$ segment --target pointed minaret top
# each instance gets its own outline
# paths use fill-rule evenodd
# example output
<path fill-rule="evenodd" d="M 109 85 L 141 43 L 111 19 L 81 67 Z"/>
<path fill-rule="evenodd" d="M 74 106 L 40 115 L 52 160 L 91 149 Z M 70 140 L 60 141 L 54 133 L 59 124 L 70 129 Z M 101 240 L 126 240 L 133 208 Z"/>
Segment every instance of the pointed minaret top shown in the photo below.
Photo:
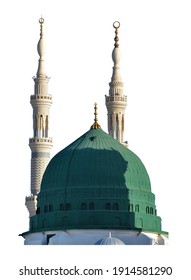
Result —
<path fill-rule="evenodd" d="M 121 54 L 120 55 L 119 41 L 118 34 L 118 30 L 120 26 L 120 23 L 117 21 L 116 20 L 113 24 L 113 26 L 115 29 L 115 36 L 114 41 L 115 39 L 115 45 L 114 43 L 115 48 L 113 50 L 112 54 L 112 58 L 114 63 L 113 72 L 111 80 L 111 82 L 122 82 L 121 76 L 120 73 L 120 66 L 119 66 Z"/>
<path fill-rule="evenodd" d="M 94 123 L 91 127 L 91 129 L 95 129 L 100 128 L 102 127 L 98 124 L 98 119 L 97 115 L 98 117 L 97 110 L 97 103 L 95 103 L 94 106 L 94 114 L 95 118 L 94 119 Z"/>
<path fill-rule="evenodd" d="M 37 72 L 37 76 L 46 76 L 44 66 L 44 60 L 43 58 L 45 54 L 45 44 L 43 36 L 43 28 L 44 20 L 42 17 L 39 19 L 40 27 L 40 38 L 38 42 L 37 49 L 38 53 L 40 57 L 39 60 L 39 64 Z"/>

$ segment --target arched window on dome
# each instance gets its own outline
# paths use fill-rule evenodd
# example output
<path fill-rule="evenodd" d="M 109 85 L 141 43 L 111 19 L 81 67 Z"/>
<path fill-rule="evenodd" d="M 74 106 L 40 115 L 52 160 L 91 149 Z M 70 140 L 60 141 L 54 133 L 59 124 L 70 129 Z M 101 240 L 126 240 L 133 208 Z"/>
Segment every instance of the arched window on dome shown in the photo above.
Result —
<path fill-rule="evenodd" d="M 137 205 L 139 204 L 135 205 L 135 212 L 139 212 L 139 205 Z"/>
<path fill-rule="evenodd" d="M 92 201 L 89 205 L 89 210 L 94 210 L 95 208 L 95 206 L 93 202 Z"/>
<path fill-rule="evenodd" d="M 128 206 L 128 210 L 129 212 L 133 212 L 133 204 L 129 204 Z"/>
<path fill-rule="evenodd" d="M 71 204 L 69 203 L 66 204 L 66 209 L 67 211 L 71 210 Z"/>
<path fill-rule="evenodd" d="M 110 210 L 111 208 L 111 207 L 110 203 L 106 203 L 105 206 L 105 207 L 106 210 Z"/>
<path fill-rule="evenodd" d="M 60 211 L 64 211 L 64 204 L 60 204 Z"/>
<path fill-rule="evenodd" d="M 146 213 L 149 214 L 150 213 L 149 208 L 147 205 L 146 209 Z"/>
<path fill-rule="evenodd" d="M 153 209 L 154 208 L 150 207 L 150 214 L 153 214 Z"/>
<path fill-rule="evenodd" d="M 48 211 L 48 206 L 46 204 L 44 207 L 44 213 L 47 213 Z"/>
<path fill-rule="evenodd" d="M 40 207 L 37 207 L 36 213 L 37 215 L 40 214 Z"/>
<path fill-rule="evenodd" d="M 113 206 L 113 210 L 119 210 L 119 208 L 118 203 L 114 203 Z"/>
<path fill-rule="evenodd" d="M 49 212 L 52 212 L 53 210 L 53 206 L 51 205 L 49 205 Z"/>
<path fill-rule="evenodd" d="M 157 209 L 155 209 L 155 217 L 157 214 Z"/>
<path fill-rule="evenodd" d="M 87 210 L 87 204 L 86 203 L 82 203 L 80 209 L 81 210 Z"/>

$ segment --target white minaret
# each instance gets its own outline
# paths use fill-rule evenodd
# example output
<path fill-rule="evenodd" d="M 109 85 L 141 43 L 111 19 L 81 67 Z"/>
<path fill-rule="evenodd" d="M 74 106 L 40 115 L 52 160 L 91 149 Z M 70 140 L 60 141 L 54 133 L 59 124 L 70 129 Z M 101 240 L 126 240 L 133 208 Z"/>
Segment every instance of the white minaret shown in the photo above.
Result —
<path fill-rule="evenodd" d="M 52 96 L 48 94 L 48 85 L 49 79 L 45 72 L 44 62 L 45 46 L 43 35 L 43 27 L 44 19 L 41 17 L 39 21 L 40 25 L 40 38 L 37 47 L 39 58 L 38 68 L 37 72 L 36 77 L 33 78 L 35 84 L 34 89 L 34 94 L 30 98 L 30 102 L 32 106 L 33 110 L 33 138 L 29 138 L 29 144 L 31 151 L 31 195 L 28 197 L 26 197 L 26 207 L 28 208 L 30 216 L 36 215 L 37 195 L 40 190 L 41 180 L 50 158 L 50 151 L 52 147 L 52 138 L 50 138 L 48 134 L 49 124 L 49 110 L 52 103 Z"/>
<path fill-rule="evenodd" d="M 115 29 L 115 39 L 114 37 L 115 42 L 114 46 L 115 46 L 112 53 L 112 57 L 114 64 L 113 69 L 113 73 L 111 78 L 111 82 L 109 84 L 110 87 L 109 92 L 109 96 L 105 96 L 105 100 L 108 113 L 108 133 L 121 143 L 124 144 L 124 122 L 125 110 L 127 103 L 127 98 L 123 93 L 123 84 L 120 73 L 120 68 L 119 64 L 120 60 L 120 54 L 118 32 L 118 28 L 120 27 L 120 23 L 117 21 L 112 25 Z"/>

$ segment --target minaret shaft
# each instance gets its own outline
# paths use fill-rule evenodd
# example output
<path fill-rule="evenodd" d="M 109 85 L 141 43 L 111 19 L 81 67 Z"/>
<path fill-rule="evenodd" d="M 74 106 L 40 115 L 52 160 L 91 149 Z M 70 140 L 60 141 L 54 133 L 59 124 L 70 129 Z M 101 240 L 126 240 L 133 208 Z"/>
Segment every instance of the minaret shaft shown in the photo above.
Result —
<path fill-rule="evenodd" d="M 29 139 L 29 144 L 31 151 L 31 195 L 28 197 L 26 197 L 26 205 L 28 209 L 31 217 L 36 214 L 37 195 L 40 191 L 42 177 L 47 166 L 49 162 L 50 156 L 50 151 L 52 147 L 52 138 L 50 138 L 48 133 L 49 127 L 49 110 L 51 106 L 52 102 L 52 96 L 48 92 L 48 85 L 49 79 L 45 72 L 44 61 L 43 56 L 44 58 L 45 48 L 43 36 L 43 28 L 44 19 L 39 20 L 41 27 L 40 39 L 38 43 L 38 52 L 40 57 L 39 60 L 37 74 L 34 78 L 34 94 L 30 98 L 30 102 L 33 109 L 33 137 Z"/>

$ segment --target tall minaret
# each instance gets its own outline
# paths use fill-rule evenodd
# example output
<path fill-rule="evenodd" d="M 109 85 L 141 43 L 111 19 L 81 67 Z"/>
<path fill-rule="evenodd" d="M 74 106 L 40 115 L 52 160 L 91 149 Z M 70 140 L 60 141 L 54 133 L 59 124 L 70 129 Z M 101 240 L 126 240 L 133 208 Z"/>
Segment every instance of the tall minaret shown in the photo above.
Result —
<path fill-rule="evenodd" d="M 120 73 L 120 68 L 119 64 L 120 60 L 120 54 L 118 32 L 118 28 L 120 27 L 120 23 L 117 21 L 113 23 L 113 27 L 115 28 L 115 39 L 114 37 L 115 42 L 114 46 L 115 46 L 112 53 L 112 57 L 114 64 L 113 69 L 113 73 L 111 78 L 111 82 L 109 84 L 110 87 L 109 92 L 109 96 L 105 96 L 105 100 L 108 113 L 108 133 L 116 139 L 121 143 L 124 144 L 124 120 L 125 110 L 127 103 L 127 98 L 123 93 L 123 84 Z"/>
<path fill-rule="evenodd" d="M 30 216 L 36 215 L 37 195 L 40 190 L 41 180 L 50 158 L 50 151 L 52 147 L 52 138 L 49 138 L 48 134 L 49 124 L 49 110 L 52 103 L 52 96 L 48 94 L 48 85 L 49 79 L 45 72 L 44 62 L 45 46 L 43 35 L 43 29 L 44 19 L 41 17 L 39 21 L 40 25 L 40 38 L 37 47 L 38 52 L 39 56 L 38 68 L 37 72 L 36 77 L 33 77 L 34 83 L 34 94 L 30 98 L 30 102 L 32 106 L 33 110 L 33 138 L 29 138 L 29 144 L 31 151 L 31 195 L 28 197 L 26 197 L 26 207 L 28 208 Z"/>

